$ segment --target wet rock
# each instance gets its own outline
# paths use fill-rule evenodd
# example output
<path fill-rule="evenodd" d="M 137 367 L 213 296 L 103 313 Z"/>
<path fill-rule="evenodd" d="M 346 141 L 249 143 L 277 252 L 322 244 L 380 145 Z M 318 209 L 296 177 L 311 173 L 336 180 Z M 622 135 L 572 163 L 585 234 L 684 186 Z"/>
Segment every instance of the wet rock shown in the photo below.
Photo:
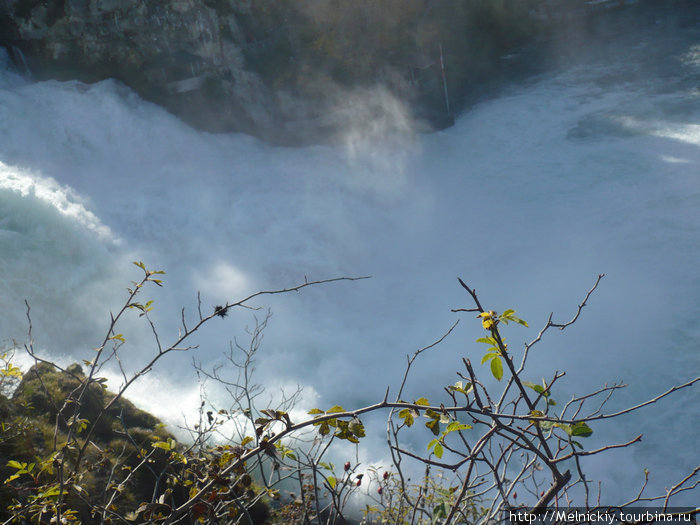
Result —
<path fill-rule="evenodd" d="M 223 2 L 204 2 L 197 0 L 178 0 L 166 2 L 145 2 L 137 0 L 0 0 L 0 44 L 21 51 L 34 78 L 76 79 L 92 82 L 108 78 L 116 78 L 135 90 L 142 96 L 167 108 L 196 126 L 216 131 L 235 130 L 263 134 L 270 128 L 274 117 L 269 91 L 257 75 L 247 69 L 239 42 L 245 40 L 236 17 L 250 6 L 247 2 L 225 2 L 229 9 L 217 10 L 216 5 Z"/>

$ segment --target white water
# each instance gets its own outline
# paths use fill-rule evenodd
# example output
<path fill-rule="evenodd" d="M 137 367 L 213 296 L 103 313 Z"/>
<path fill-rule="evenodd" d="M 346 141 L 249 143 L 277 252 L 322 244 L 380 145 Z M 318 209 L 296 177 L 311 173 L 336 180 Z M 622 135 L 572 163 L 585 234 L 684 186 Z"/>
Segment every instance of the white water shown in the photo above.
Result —
<path fill-rule="evenodd" d="M 577 324 L 566 332 L 551 334 L 532 356 L 533 380 L 567 369 L 568 377 L 555 392 L 562 399 L 623 378 L 631 387 L 612 404 L 616 407 L 638 402 L 697 375 L 699 334 L 700 116 L 697 79 L 700 51 L 691 41 L 674 58 L 673 77 L 645 70 L 643 80 L 622 81 L 629 65 L 623 53 L 604 62 L 588 62 L 523 85 L 471 109 L 452 129 L 426 136 L 386 135 L 378 124 L 367 138 L 358 130 L 348 131 L 348 147 L 274 148 L 242 135 L 211 135 L 193 130 L 111 80 L 88 86 L 75 82 L 27 83 L 3 67 L 0 75 L 0 330 L 3 339 L 26 340 L 25 298 L 31 304 L 36 344 L 55 359 L 84 359 L 101 340 L 110 313 L 125 299 L 124 288 L 139 275 L 133 259 L 167 271 L 165 289 L 148 291 L 166 342 L 176 334 L 181 306 L 194 316 L 198 289 L 206 310 L 255 290 L 288 286 L 309 279 L 372 274 L 372 280 L 336 284 L 257 302 L 275 312 L 259 361 L 259 377 L 273 390 L 283 385 L 303 384 L 310 404 L 356 406 L 377 400 L 400 379 L 406 354 L 436 339 L 456 318 L 449 308 L 470 306 L 455 277 L 476 286 L 485 305 L 500 310 L 513 306 L 533 327 L 508 329 L 511 345 L 533 338 L 552 310 L 559 321 L 569 318 L 599 272 L 607 275 Z M 698 394 L 691 389 L 618 424 L 597 426 L 593 446 L 646 434 L 641 447 L 591 461 L 592 476 L 605 479 L 610 494 L 632 494 L 647 465 L 657 491 L 680 477 L 697 462 Z M 170 356 L 131 397 L 172 422 L 200 405 L 188 355 Z M 453 337 L 419 363 L 407 396 L 438 395 L 442 385 L 454 382 L 463 354 L 477 361 L 481 351 L 472 341 L 481 335 L 478 322 L 466 315 Z M 195 338 L 197 359 L 213 363 L 251 320 L 251 313 L 242 310 L 212 324 Z M 145 328 L 129 325 L 125 352 L 134 367 L 153 348 Z M 364 457 L 384 457 L 380 448 Z"/>

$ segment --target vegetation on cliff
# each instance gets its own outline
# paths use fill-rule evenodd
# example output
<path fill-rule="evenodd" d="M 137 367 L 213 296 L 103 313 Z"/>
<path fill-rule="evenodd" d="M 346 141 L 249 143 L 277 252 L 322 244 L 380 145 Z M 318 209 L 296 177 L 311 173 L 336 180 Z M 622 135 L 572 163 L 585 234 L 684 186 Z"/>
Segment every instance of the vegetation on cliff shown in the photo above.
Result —
<path fill-rule="evenodd" d="M 157 418 L 137 408 L 128 400 L 120 399 L 107 410 L 103 410 L 107 400 L 115 396 L 107 390 L 104 382 L 92 382 L 82 396 L 78 396 L 86 378 L 81 366 L 76 363 L 63 371 L 45 362 L 40 362 L 24 373 L 11 394 L 8 387 L 4 393 L 11 397 L 0 396 L 0 418 L 3 422 L 0 432 L 0 476 L 5 482 L 0 488 L 0 520 L 8 520 L 12 514 L 7 506 L 13 500 L 24 501 L 36 494 L 36 487 L 48 482 L 60 466 L 54 452 L 65 448 L 67 457 L 72 457 L 82 440 L 71 443 L 67 437 L 72 424 L 82 428 L 90 423 L 92 429 L 91 446 L 86 452 L 84 467 L 80 482 L 81 492 L 92 495 L 103 493 L 111 484 L 119 483 L 127 470 L 136 469 L 130 482 L 120 494 L 123 508 L 128 511 L 134 511 L 140 502 L 150 499 L 157 486 L 149 471 L 161 471 L 168 466 L 163 455 L 154 455 L 148 469 L 138 469 L 141 450 L 151 449 L 154 443 L 165 442 L 172 438 Z M 85 524 L 92 522 L 90 503 L 74 493 L 68 493 L 65 502 Z M 59 411 L 77 402 L 80 398 L 80 418 L 75 422 L 59 416 Z M 5 378 L 13 377 L 20 372 L 6 361 Z"/>

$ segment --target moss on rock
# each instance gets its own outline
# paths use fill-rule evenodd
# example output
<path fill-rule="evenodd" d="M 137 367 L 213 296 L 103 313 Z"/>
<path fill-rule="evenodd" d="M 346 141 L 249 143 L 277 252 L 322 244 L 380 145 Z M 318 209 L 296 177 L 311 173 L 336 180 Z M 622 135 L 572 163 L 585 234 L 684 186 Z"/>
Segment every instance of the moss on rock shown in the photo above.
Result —
<path fill-rule="evenodd" d="M 82 463 L 80 486 L 88 496 L 69 495 L 67 501 L 78 512 L 83 523 L 98 523 L 91 515 L 91 498 L 101 496 L 110 482 L 119 482 L 125 478 L 127 472 L 141 462 L 140 450 L 152 451 L 152 442 L 173 439 L 158 418 L 136 407 L 126 399 L 118 399 L 107 410 L 103 410 L 116 396 L 100 382 L 92 382 L 87 388 L 85 395 L 80 395 L 87 379 L 81 366 L 74 363 L 63 372 L 46 363 L 38 363 L 26 372 L 11 398 L 0 396 L 0 417 L 3 423 L 0 429 L 0 481 L 4 481 L 16 471 L 7 464 L 10 460 L 37 464 L 32 475 L 41 476 L 39 465 L 44 461 L 51 461 L 52 454 L 66 442 L 68 428 L 65 422 L 73 416 L 79 399 L 78 417 L 88 421 L 88 426 L 77 442 L 83 444 L 82 436 L 94 427 Z M 167 467 L 166 454 L 155 454 L 149 468 L 139 470 L 124 486 L 119 498 L 120 508 L 126 511 L 136 509 L 141 502 L 150 501 L 158 475 Z M 21 501 L 31 494 L 32 480 L 25 476 L 8 484 L 0 483 L 0 521 L 9 518 L 6 504 L 15 499 Z"/>

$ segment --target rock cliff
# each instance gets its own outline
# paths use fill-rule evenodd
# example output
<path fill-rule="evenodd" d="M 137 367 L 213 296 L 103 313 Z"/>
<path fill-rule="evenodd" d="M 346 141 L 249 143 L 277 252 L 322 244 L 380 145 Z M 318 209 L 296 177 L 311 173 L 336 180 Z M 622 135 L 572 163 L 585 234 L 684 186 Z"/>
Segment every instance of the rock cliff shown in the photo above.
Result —
<path fill-rule="evenodd" d="M 191 123 L 214 131 L 229 130 L 263 133 L 271 127 L 274 116 L 270 93 L 257 74 L 247 69 L 241 47 L 245 39 L 237 19 L 250 9 L 250 1 L 226 2 L 226 9 L 216 9 L 216 3 L 197 0 L 144 1 L 132 0 L 1 0 L 0 5 L 0 27 L 3 42 L 20 61 L 25 62 L 35 78 L 79 79 L 90 82 L 112 77 L 122 81 L 147 99 L 159 103 Z"/>
<path fill-rule="evenodd" d="M 452 115 L 500 82 L 540 67 L 541 37 L 553 29 L 595 12 L 636 2 L 567 0 L 502 0 L 450 2 L 435 0 L 143 0 L 0 0 L 0 46 L 6 46 L 18 67 L 28 70 L 35 79 L 75 79 L 91 82 L 116 77 L 146 99 L 158 103 L 194 126 L 212 131 L 244 131 L 277 142 L 315 141 L 329 136 L 352 120 L 380 119 L 400 127 L 405 120 L 427 122 L 426 127 L 443 127 L 452 123 Z M 395 107 L 410 108 L 397 118 Z M 570 35 L 571 24 L 560 32 Z"/>

